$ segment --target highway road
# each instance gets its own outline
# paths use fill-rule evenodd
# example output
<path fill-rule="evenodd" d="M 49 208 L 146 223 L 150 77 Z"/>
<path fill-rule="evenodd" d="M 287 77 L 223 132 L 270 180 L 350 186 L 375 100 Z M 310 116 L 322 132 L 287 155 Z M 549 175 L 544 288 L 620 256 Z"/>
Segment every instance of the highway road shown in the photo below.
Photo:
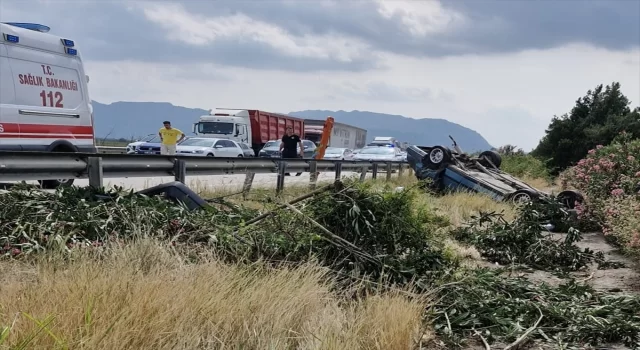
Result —
<path fill-rule="evenodd" d="M 221 190 L 226 191 L 238 191 L 242 188 L 245 177 L 244 173 L 237 175 L 186 176 L 186 184 L 196 192 Z M 165 177 L 148 177 L 112 178 L 104 178 L 104 184 L 106 187 L 119 186 L 129 189 L 140 190 L 154 186 L 163 183 L 174 181 L 172 176 Z M 277 174 L 256 174 L 253 183 L 252 188 L 275 188 L 277 178 Z M 293 185 L 303 186 L 309 184 L 309 173 L 304 173 L 299 176 L 292 175 L 285 178 L 285 187 Z M 319 173 L 318 181 L 333 181 L 335 174 L 332 172 Z M 343 172 L 341 177 L 359 177 L 360 173 L 350 172 Z M 74 185 L 81 186 L 88 186 L 88 180 L 83 179 L 74 181 Z M 378 174 L 378 178 L 384 178 L 387 174 L 383 172 Z M 28 183 L 37 184 L 37 181 L 27 181 Z M 371 172 L 366 177 L 371 178 Z"/>

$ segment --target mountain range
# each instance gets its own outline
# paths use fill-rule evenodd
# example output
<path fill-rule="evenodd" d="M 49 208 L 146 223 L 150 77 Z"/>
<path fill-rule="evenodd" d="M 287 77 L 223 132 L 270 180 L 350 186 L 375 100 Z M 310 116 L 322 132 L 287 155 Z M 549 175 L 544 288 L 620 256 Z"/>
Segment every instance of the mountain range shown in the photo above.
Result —
<path fill-rule="evenodd" d="M 351 111 L 305 110 L 286 113 L 290 115 L 306 119 L 315 119 L 324 120 L 328 116 L 332 116 L 338 122 L 362 128 L 367 130 L 367 143 L 377 136 L 393 136 L 405 143 L 422 145 L 451 145 L 449 134 L 454 137 L 463 150 L 470 152 L 485 150 L 493 148 L 482 135 L 475 131 L 443 119 L 416 119 L 398 115 L 394 115 L 363 111 Z M 170 120 L 173 126 L 184 131 L 187 135 L 191 134 L 192 124 L 196 122 L 200 116 L 208 114 L 208 110 L 175 106 L 170 103 L 160 102 L 117 102 L 109 104 L 103 104 L 93 100 L 96 138 L 100 138 L 133 140 L 156 132 L 161 127 L 164 120 Z"/>

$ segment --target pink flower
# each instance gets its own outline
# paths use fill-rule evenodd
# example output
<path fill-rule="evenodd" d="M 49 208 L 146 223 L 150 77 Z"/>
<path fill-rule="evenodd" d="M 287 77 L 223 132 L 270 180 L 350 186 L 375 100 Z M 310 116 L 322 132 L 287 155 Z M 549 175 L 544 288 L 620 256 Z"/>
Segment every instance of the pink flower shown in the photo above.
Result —
<path fill-rule="evenodd" d="M 636 159 L 631 155 L 630 154 L 627 158 L 628 161 L 633 161 Z"/>
<path fill-rule="evenodd" d="M 592 149 L 588 151 L 588 154 L 595 154 L 596 150 Z"/>
<path fill-rule="evenodd" d="M 623 194 L 624 194 L 624 190 L 617 188 L 619 189 L 615 189 L 611 191 L 611 194 L 614 196 L 619 196 Z"/>
<path fill-rule="evenodd" d="M 603 148 L 603 145 L 597 145 L 596 148 L 599 149 Z"/>
<path fill-rule="evenodd" d="M 20 254 L 21 252 L 21 250 L 17 248 L 13 248 L 11 251 L 11 254 L 15 256 Z"/>
<path fill-rule="evenodd" d="M 640 177 L 640 171 L 639 171 L 635 173 L 635 177 Z"/>

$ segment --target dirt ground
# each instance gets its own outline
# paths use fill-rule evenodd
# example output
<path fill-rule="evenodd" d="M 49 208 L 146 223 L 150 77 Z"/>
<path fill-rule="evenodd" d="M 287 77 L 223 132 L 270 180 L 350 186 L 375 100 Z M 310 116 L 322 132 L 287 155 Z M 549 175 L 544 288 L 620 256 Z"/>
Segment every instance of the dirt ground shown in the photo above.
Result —
<path fill-rule="evenodd" d="M 596 252 L 600 251 L 604 253 L 607 260 L 615 261 L 624 263 L 626 267 L 622 268 L 602 270 L 597 270 L 597 264 L 592 264 L 588 270 L 572 274 L 578 280 L 580 280 L 598 290 L 605 291 L 612 294 L 619 294 L 640 293 L 640 266 L 632 260 L 619 253 L 616 248 L 607 243 L 602 233 L 593 232 L 583 234 L 583 240 L 575 244 L 581 248 L 588 248 Z M 526 277 L 532 281 L 544 282 L 551 285 L 557 285 L 563 282 L 561 278 L 554 276 L 547 272 L 537 270 L 530 273 L 518 272 L 518 274 Z M 609 344 L 592 349 L 623 350 L 631 350 L 631 348 L 618 344 Z M 519 349 L 540 350 L 547 350 L 556 349 L 553 347 L 545 346 L 530 343 Z M 487 350 L 479 340 L 478 343 L 470 346 L 467 350 Z M 492 344 L 491 349 L 496 350 L 502 349 L 508 344 Z M 559 239 L 564 239 L 565 234 L 553 234 Z M 496 266 L 485 262 L 480 265 L 489 266 Z"/>
<path fill-rule="evenodd" d="M 595 263 L 586 271 L 573 274 L 579 281 L 581 279 L 595 289 L 612 293 L 636 293 L 640 292 L 640 267 L 632 260 L 619 253 L 616 249 L 606 242 L 604 236 L 600 233 L 594 232 L 583 234 L 583 240 L 575 244 L 581 248 L 588 248 L 596 252 L 600 251 L 604 253 L 607 260 L 610 260 L 624 263 L 627 267 L 614 269 L 598 270 Z M 543 271 L 537 271 L 526 276 L 532 280 L 544 282 L 551 284 L 561 283 L 561 279 Z M 559 239 L 564 239 L 564 234 L 554 234 Z"/>

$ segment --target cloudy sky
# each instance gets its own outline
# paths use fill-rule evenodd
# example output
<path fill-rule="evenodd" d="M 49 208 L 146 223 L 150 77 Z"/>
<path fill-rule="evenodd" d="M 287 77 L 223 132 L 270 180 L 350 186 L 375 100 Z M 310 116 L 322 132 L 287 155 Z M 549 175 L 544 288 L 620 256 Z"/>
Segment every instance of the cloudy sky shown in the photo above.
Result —
<path fill-rule="evenodd" d="M 282 112 L 306 109 L 363 110 L 403 115 L 416 118 L 444 118 L 479 131 L 492 145 L 515 144 L 528 150 L 535 146 L 552 116 L 568 112 L 578 98 L 597 85 L 619 81 L 635 107 L 640 104 L 640 0 L 493 0 L 433 0 L 397 1 L 362 0 L 164 1 L 0 0 L 0 21 L 36 22 L 51 26 L 51 32 L 75 40 L 82 52 L 91 81 L 90 90 L 93 99 L 104 103 L 119 101 L 160 101 L 188 107 L 213 108 L 218 107 L 251 108 Z"/>

